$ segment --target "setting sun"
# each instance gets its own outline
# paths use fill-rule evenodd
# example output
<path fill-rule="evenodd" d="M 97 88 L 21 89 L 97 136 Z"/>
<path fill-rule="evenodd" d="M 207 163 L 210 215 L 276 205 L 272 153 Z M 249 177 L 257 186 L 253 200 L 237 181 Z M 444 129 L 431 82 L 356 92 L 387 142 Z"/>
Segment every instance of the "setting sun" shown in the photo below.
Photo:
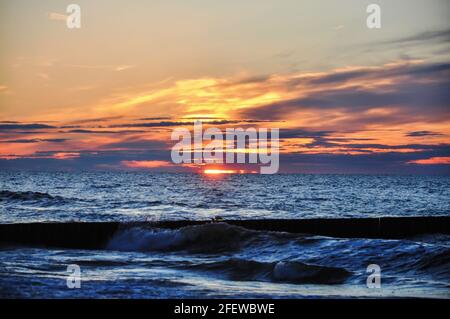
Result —
<path fill-rule="evenodd" d="M 84 299 L 141 300 L 164 317 L 213 317 L 217 314 L 268 317 L 307 306 L 320 311 L 315 301 L 334 303 L 338 300 L 450 300 L 450 0 L 342 1 L 312 0 L 182 1 L 151 0 L 108 1 L 0 0 L 0 300 L 73 300 Z"/>
<path fill-rule="evenodd" d="M 235 174 L 239 172 L 235 170 L 231 170 L 213 169 L 205 169 L 204 172 L 206 174 Z"/>

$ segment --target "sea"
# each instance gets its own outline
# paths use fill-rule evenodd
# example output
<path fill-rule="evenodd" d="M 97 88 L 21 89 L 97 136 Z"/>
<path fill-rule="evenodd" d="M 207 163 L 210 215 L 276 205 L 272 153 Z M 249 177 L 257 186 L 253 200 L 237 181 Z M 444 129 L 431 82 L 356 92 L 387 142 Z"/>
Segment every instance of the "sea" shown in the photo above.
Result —
<path fill-rule="evenodd" d="M 31 223 L 75 223 L 116 221 L 124 225 L 100 249 L 83 249 L 1 244 L 0 249 L 0 298 L 355 298 L 450 298 L 450 236 L 443 234 L 424 234 L 401 239 L 337 238 L 326 236 L 246 229 L 225 223 L 227 219 L 314 219 L 382 217 L 450 216 L 450 176 L 334 175 L 280 174 L 274 175 L 244 174 L 220 174 L 125 172 L 15 172 L 1 171 L 0 176 L 0 224 Z M 213 220 L 217 222 L 171 229 L 136 226 L 157 221 L 176 221 L 181 220 Z M 379 285 L 367 285 L 370 277 L 369 265 L 378 265 Z M 79 284 L 73 287 L 73 264 L 79 270 L 75 279 Z"/>

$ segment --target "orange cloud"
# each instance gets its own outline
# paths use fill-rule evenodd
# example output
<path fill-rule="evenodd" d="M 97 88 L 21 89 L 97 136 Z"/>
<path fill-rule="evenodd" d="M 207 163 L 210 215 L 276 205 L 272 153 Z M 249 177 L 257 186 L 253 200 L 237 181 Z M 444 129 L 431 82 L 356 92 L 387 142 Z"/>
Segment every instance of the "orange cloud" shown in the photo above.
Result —
<path fill-rule="evenodd" d="M 132 161 L 121 161 L 121 164 L 126 167 L 131 168 L 146 168 L 150 169 L 153 168 L 157 168 L 171 166 L 173 164 L 167 161 L 152 160 L 146 161 L 140 161 L 134 160 Z"/>
<path fill-rule="evenodd" d="M 428 165 L 447 164 L 447 165 L 450 164 L 450 157 L 433 157 L 431 158 L 418 160 L 410 161 L 407 163 L 413 164 Z"/>
<path fill-rule="evenodd" d="M 70 159 L 78 158 L 80 157 L 80 153 L 72 152 L 60 152 L 53 154 L 51 157 L 55 159 L 63 160 Z"/>
<path fill-rule="evenodd" d="M 64 107 L 64 114 L 57 114 L 48 121 L 31 121 L 17 122 L 18 118 L 6 119 L 0 125 L 0 157 L 5 159 L 38 158 L 73 159 L 80 156 L 74 152 L 104 152 L 97 155 L 94 163 L 101 161 L 101 156 L 109 156 L 115 160 L 111 167 L 143 169 L 164 168 L 175 169 L 182 166 L 186 169 L 199 169 L 196 165 L 185 164 L 176 166 L 167 161 L 155 160 L 132 160 L 136 154 L 151 150 L 165 155 L 170 149 L 170 130 L 179 127 L 190 128 L 194 118 L 204 119 L 204 126 L 280 128 L 280 152 L 284 155 L 361 155 L 365 156 L 395 153 L 411 153 L 412 158 L 417 158 L 419 153 L 447 147 L 450 134 L 450 120 L 447 113 L 443 112 L 446 95 L 442 93 L 446 82 L 443 74 L 449 70 L 448 66 L 411 62 L 403 62 L 371 67 L 351 67 L 325 72 L 278 74 L 250 78 L 241 76 L 182 79 L 173 79 L 156 83 L 149 87 L 124 88 L 106 95 L 96 103 L 88 104 L 90 111 L 74 106 L 77 112 L 68 111 Z M 426 159 L 408 161 L 404 156 L 402 162 L 425 165 L 434 164 L 449 164 L 448 157 L 434 157 Z M 426 109 L 420 104 L 431 94 L 431 102 L 440 102 Z M 251 152 L 240 149 L 229 152 Z M 428 153 L 422 157 L 433 156 Z M 162 158 L 160 154 L 153 158 Z"/>

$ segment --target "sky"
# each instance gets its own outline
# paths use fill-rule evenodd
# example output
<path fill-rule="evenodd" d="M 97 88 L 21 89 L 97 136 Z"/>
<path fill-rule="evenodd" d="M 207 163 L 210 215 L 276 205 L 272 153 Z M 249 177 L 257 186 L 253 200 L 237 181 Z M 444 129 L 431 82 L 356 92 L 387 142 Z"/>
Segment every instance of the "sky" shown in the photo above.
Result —
<path fill-rule="evenodd" d="M 204 0 L 141 1 L 137 0 L 54 1 L 0 0 L 0 170 L 108 170 L 199 171 L 205 166 L 175 165 L 171 162 L 170 151 L 174 143 L 170 138 L 173 128 L 191 128 L 195 119 L 202 119 L 205 127 L 280 128 L 280 173 L 450 174 L 450 2 L 446 0 L 345 1 L 255 0 L 208 1 Z M 69 29 L 66 25 L 66 6 L 73 2 L 81 7 L 81 29 Z M 381 29 L 368 29 L 366 7 L 373 2 L 381 7 Z"/>

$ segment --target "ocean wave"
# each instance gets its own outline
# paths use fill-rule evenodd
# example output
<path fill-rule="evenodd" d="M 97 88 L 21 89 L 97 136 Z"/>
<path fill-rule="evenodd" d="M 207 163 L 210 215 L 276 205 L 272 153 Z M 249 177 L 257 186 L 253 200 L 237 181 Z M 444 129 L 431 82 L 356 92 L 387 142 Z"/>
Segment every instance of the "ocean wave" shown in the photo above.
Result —
<path fill-rule="evenodd" d="M 245 241 L 247 239 L 256 232 L 244 228 L 223 223 L 211 223 L 200 225 L 183 227 L 178 229 L 166 229 L 137 227 L 133 227 L 120 230 L 108 243 L 107 249 L 130 251 L 165 251 L 186 250 L 194 252 L 214 252 L 231 251 L 239 249 Z"/>
<path fill-rule="evenodd" d="M 435 252 L 427 254 L 420 259 L 415 266 L 420 270 L 432 273 L 432 274 L 442 276 L 450 280 L 450 267 L 449 269 L 450 261 L 450 249 L 446 249 L 439 252 Z"/>
<path fill-rule="evenodd" d="M 242 281 L 263 281 L 280 282 L 298 284 L 339 284 L 345 282 L 351 273 L 343 268 L 314 265 L 306 264 L 299 261 L 262 262 L 258 261 L 232 258 L 222 261 L 195 265 L 186 267 L 190 269 L 212 272 L 231 280 Z"/>
<path fill-rule="evenodd" d="M 100 260 L 71 260 L 72 263 L 81 266 L 93 266 L 100 267 L 119 266 L 126 266 L 130 264 L 128 261 L 107 260 L 102 260 L 98 259 Z"/>
<path fill-rule="evenodd" d="M 101 199 L 109 208 L 134 208 L 145 207 L 163 205 L 164 203 L 163 201 L 159 200 L 139 200 L 125 201 L 121 200 L 113 201 Z"/>
<path fill-rule="evenodd" d="M 97 189 L 108 189 L 117 188 L 123 186 L 120 184 L 95 184 L 91 185 L 92 188 Z"/>
<path fill-rule="evenodd" d="M 295 198 L 296 203 L 297 202 L 304 201 L 326 201 L 330 200 L 328 198 L 318 197 L 301 197 L 299 198 Z"/>
<path fill-rule="evenodd" d="M 3 191 L 0 191 L 0 201 L 12 200 L 19 201 L 28 201 L 51 200 L 64 200 L 64 198 L 60 196 L 53 196 L 47 193 L 37 192 L 26 191 L 22 192 L 17 192 L 5 190 L 1 190 Z"/>

